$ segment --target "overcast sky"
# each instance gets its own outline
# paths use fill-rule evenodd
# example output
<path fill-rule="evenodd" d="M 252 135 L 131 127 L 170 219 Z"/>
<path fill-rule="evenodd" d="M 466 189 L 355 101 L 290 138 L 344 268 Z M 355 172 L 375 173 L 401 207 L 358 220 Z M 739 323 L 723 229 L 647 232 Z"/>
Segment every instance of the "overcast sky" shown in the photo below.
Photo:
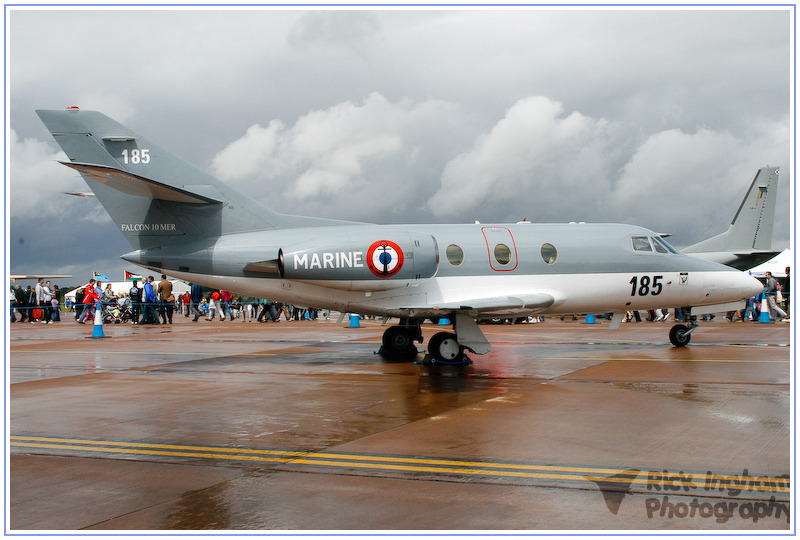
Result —
<path fill-rule="evenodd" d="M 759 166 L 782 167 L 773 246 L 788 247 L 790 237 L 791 129 L 791 12 L 787 9 L 656 9 L 292 10 L 288 9 L 169 10 L 10 9 L 6 71 L 9 99 L 7 134 L 10 268 L 11 273 L 68 273 L 85 282 L 92 269 L 121 280 L 123 269 L 140 270 L 118 258 L 131 248 L 95 199 L 63 195 L 64 191 L 89 191 L 79 174 L 57 163 L 63 156 L 33 110 L 73 106 L 101 111 L 280 212 L 383 223 L 512 222 L 525 218 L 535 222 L 583 221 L 632 223 L 672 235 L 671 242 L 681 248 L 726 229 Z"/>

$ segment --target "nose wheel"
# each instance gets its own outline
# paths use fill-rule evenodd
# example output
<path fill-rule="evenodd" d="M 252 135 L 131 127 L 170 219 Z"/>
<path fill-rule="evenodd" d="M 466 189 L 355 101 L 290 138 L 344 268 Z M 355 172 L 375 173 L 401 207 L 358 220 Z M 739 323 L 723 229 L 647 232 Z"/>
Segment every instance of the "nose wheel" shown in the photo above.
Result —
<path fill-rule="evenodd" d="M 670 342 L 676 347 L 684 347 L 690 343 L 692 333 L 698 326 L 693 317 L 689 325 L 681 324 L 674 325 L 671 329 L 669 335 Z"/>

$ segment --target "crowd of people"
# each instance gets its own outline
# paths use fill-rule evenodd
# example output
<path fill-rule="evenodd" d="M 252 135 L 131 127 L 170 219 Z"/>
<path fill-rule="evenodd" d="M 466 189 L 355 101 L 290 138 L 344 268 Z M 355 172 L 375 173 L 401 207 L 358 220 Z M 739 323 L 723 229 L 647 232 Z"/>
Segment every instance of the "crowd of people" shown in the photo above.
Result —
<path fill-rule="evenodd" d="M 279 322 L 282 315 L 287 321 L 294 320 L 317 320 L 320 310 L 312 308 L 302 308 L 289 304 L 257 298 L 252 299 L 241 296 L 234 297 L 230 291 L 217 289 L 212 290 L 210 294 L 204 295 L 203 288 L 197 284 L 193 284 L 190 288 L 179 300 L 186 317 L 193 316 L 192 322 L 196 322 L 202 318 L 210 322 L 216 317 L 221 322 L 227 320 L 233 321 L 239 318 L 244 322 Z M 326 309 L 323 313 L 324 318 L 328 318 L 329 313 Z"/>
<path fill-rule="evenodd" d="M 154 275 L 142 280 L 141 287 L 138 280 L 132 282 L 129 291 L 114 291 L 110 283 L 104 286 L 102 282 L 92 279 L 84 286 L 77 289 L 73 301 L 64 298 L 57 285 L 53 287 L 42 278 L 36 286 L 23 289 L 18 285 L 11 287 L 10 304 L 10 322 L 33 322 L 49 323 L 61 321 L 61 308 L 74 309 L 75 320 L 80 324 L 92 324 L 97 310 L 101 310 L 105 322 L 127 322 L 137 325 L 173 324 L 173 316 L 182 314 L 196 322 L 200 319 L 226 321 L 240 320 L 244 322 L 279 322 L 282 316 L 285 320 L 316 320 L 319 315 L 319 310 L 298 307 L 268 300 L 234 295 L 229 291 L 221 289 L 208 290 L 197 284 L 190 284 L 190 290 L 181 295 L 173 294 L 173 283 L 161 274 L 161 282 L 155 283 Z M 329 317 L 328 311 L 323 311 L 323 317 Z"/>
<path fill-rule="evenodd" d="M 10 323 L 18 322 L 15 313 L 19 316 L 19 322 L 32 322 L 51 323 L 60 321 L 60 310 L 62 295 L 58 285 L 51 286 L 50 282 L 40 278 L 34 287 L 29 286 L 24 290 L 21 285 L 11 286 L 10 297 Z"/>

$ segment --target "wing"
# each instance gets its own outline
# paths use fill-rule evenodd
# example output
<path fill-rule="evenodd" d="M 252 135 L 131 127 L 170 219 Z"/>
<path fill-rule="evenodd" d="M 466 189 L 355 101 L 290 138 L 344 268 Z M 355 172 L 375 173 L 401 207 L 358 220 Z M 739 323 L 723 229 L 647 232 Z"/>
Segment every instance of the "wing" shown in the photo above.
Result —
<path fill-rule="evenodd" d="M 466 299 L 456 302 L 447 302 L 421 306 L 409 306 L 405 308 L 415 316 L 435 316 L 444 312 L 457 312 L 468 313 L 473 316 L 486 315 L 512 315 L 533 314 L 552 306 L 559 300 L 554 293 L 541 293 L 535 293 L 493 296 L 489 297 L 481 297 Z"/>

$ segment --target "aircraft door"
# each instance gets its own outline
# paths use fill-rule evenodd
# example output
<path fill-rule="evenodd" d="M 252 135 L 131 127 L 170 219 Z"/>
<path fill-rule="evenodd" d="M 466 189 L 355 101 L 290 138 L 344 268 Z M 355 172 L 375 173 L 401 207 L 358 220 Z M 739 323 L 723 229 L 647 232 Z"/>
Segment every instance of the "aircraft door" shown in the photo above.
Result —
<path fill-rule="evenodd" d="M 518 266 L 516 245 L 510 230 L 505 227 L 482 227 L 482 232 L 485 239 L 488 252 L 489 263 L 492 269 L 499 272 L 509 272 L 515 270 Z"/>
<path fill-rule="evenodd" d="M 439 259 L 438 244 L 436 240 L 433 236 L 424 234 L 412 234 L 411 239 L 412 253 L 411 260 L 413 261 L 414 275 L 413 279 L 415 283 L 428 279 L 434 276 L 438 273 Z"/>

